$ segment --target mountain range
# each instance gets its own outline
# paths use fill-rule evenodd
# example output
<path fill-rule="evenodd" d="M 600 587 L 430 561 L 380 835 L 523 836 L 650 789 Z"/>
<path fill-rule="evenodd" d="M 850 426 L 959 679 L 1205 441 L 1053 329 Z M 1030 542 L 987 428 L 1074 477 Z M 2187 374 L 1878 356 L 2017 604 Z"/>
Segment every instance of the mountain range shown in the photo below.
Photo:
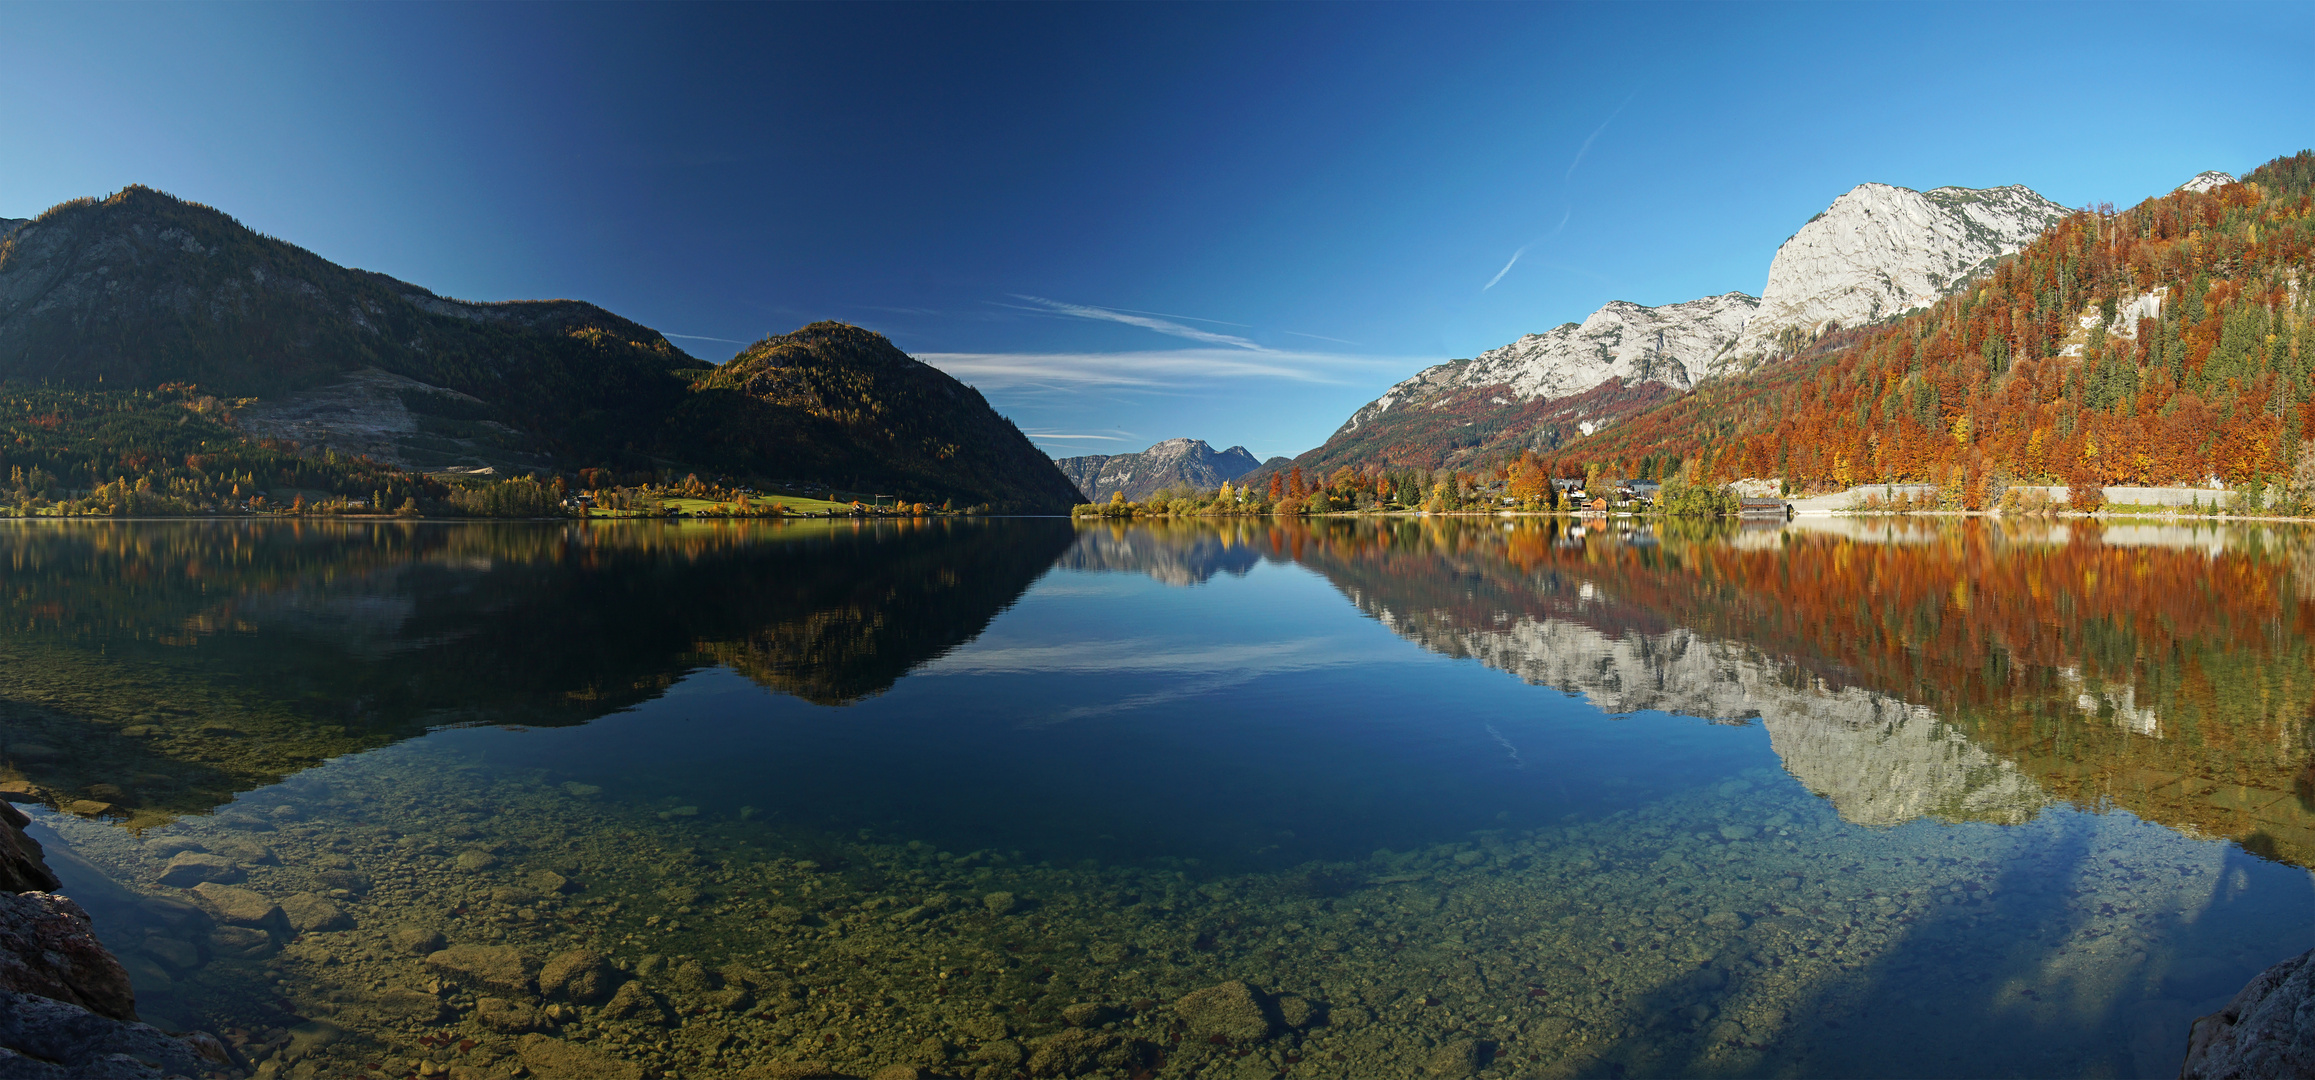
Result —
<path fill-rule="evenodd" d="M 219 211 L 135 185 L 106 198 L 68 201 L 30 220 L 0 224 L 0 383 L 130 390 L 191 383 L 205 393 L 236 400 L 243 433 L 349 453 L 412 469 L 449 467 L 716 473 L 1030 511 L 1064 511 L 1077 497 L 1069 481 L 976 391 L 859 328 L 823 322 L 756 343 L 722 367 L 691 357 L 656 331 L 587 302 L 562 300 L 479 303 L 452 299 L 382 274 L 342 267 L 292 244 L 256 233 Z M 165 462 L 138 476 L 160 487 L 180 479 Z M 69 476 L 66 463 L 14 462 Z"/>
<path fill-rule="evenodd" d="M 1140 452 L 1115 455 L 1090 455 L 1058 459 L 1056 464 L 1087 502 L 1103 501 L 1120 491 L 1128 501 L 1140 501 L 1169 486 L 1211 491 L 1254 470 L 1261 464 L 1243 445 L 1218 452 L 1202 439 L 1176 438 L 1162 441 Z"/>
<path fill-rule="evenodd" d="M 1772 258 L 1761 297 L 1738 291 L 1655 308 L 1614 300 L 1587 317 L 1468 358 L 1428 367 L 1356 411 L 1322 446 L 1293 459 L 1307 471 L 1322 475 L 1346 465 L 1433 468 L 1515 455 L 1522 450 L 1548 452 L 1668 401 L 1707 379 L 1729 377 L 1795 353 L 1833 328 L 1867 324 L 1930 303 L 2015 252 L 2069 212 L 2025 187 L 1908 189 L 1869 182 L 1846 192 L 1783 243 Z"/>

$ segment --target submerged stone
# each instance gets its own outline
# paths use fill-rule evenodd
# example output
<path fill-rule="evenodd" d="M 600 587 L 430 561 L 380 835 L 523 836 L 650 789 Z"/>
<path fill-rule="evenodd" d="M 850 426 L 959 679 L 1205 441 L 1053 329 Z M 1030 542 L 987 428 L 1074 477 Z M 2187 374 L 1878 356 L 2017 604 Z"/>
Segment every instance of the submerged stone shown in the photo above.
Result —
<path fill-rule="evenodd" d="M 1482 1061 L 1484 1047 L 1479 1040 L 1465 1037 L 1451 1040 L 1440 1046 L 1426 1061 L 1425 1070 L 1429 1075 L 1444 1080 L 1469 1076 L 1478 1071 Z"/>
<path fill-rule="evenodd" d="M 221 926 L 213 929 L 207 937 L 211 950 L 218 955 L 232 958 L 249 959 L 261 957 L 270 953 L 275 944 L 271 936 L 262 930 L 237 926 Z"/>
<path fill-rule="evenodd" d="M 426 963 L 437 970 L 465 982 L 487 988 L 526 993 L 531 989 L 529 961 L 513 946 L 452 945 L 427 956 Z"/>
<path fill-rule="evenodd" d="M 1230 981 L 1185 995 L 1175 1002 L 1174 1011 L 1186 1024 L 1193 1035 L 1204 1036 L 1218 1035 L 1234 1041 L 1259 1041 L 1270 1036 L 1273 1024 L 1257 992 L 1244 981 Z"/>
<path fill-rule="evenodd" d="M 337 931 L 351 929 L 355 924 L 341 906 L 331 900 L 309 893 L 299 893 L 285 898 L 281 903 L 281 909 L 293 929 L 300 933 Z"/>
<path fill-rule="evenodd" d="M 1099 1069 L 1121 1070 L 1130 1065 L 1135 1055 L 1130 1041 L 1118 1034 L 1071 1028 L 1055 1034 L 1040 1043 L 1028 1057 L 1026 1067 L 1031 1077 L 1076 1077 Z"/>
<path fill-rule="evenodd" d="M 546 996 L 563 998 L 578 1004 L 595 1004 L 604 1000 L 610 995 L 617 977 L 617 971 L 603 953 L 582 949 L 562 952 L 548 958 L 538 976 L 539 991 Z"/>
<path fill-rule="evenodd" d="M 223 856 L 199 851 L 181 851 L 171 857 L 159 878 L 160 884 L 180 888 L 190 888 L 203 883 L 228 883 L 240 881 L 247 875 L 233 860 Z"/>
<path fill-rule="evenodd" d="M 638 982 L 628 982 L 619 986 L 602 1009 L 602 1014 L 605 1018 L 634 1021 L 652 1025 L 665 1025 L 669 1020 L 666 1010 L 659 1000 Z"/>
<path fill-rule="evenodd" d="M 443 949 L 447 943 L 439 931 L 430 928 L 405 924 L 393 928 L 388 934 L 388 940 L 394 949 L 405 954 L 423 956 Z"/>
<path fill-rule="evenodd" d="M 193 891 L 221 921 L 244 926 L 264 926 L 280 922 L 283 917 L 282 908 L 268 897 L 252 890 L 208 882 L 194 886 Z"/>
<path fill-rule="evenodd" d="M 539 1034 L 525 1035 L 518 1046 L 517 1057 L 536 1080 L 642 1080 L 643 1071 L 640 1066 L 614 1057 L 592 1048 Z"/>
<path fill-rule="evenodd" d="M 482 997 L 477 1000 L 474 1016 L 475 1022 L 486 1029 L 508 1034 L 517 1034 L 539 1031 L 546 1026 L 546 1018 L 537 1007 L 528 1003 L 493 997 Z"/>

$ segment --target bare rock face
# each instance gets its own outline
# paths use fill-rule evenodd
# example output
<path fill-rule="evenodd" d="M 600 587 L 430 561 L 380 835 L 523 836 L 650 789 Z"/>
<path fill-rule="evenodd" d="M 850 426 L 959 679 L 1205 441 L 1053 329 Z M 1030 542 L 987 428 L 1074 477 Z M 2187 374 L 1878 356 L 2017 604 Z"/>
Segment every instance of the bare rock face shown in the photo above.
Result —
<path fill-rule="evenodd" d="M 2231 174 L 2221 171 L 2207 169 L 2174 190 L 2199 193 L 2238 182 L 2238 178 Z"/>
<path fill-rule="evenodd" d="M 0 895 L 0 990 L 66 1002 L 113 1020 L 135 1021 L 135 1001 L 128 974 L 121 964 L 96 940 L 88 915 L 72 900 L 42 891 Z"/>
<path fill-rule="evenodd" d="M 1476 358 L 1436 365 L 1399 384 L 1353 416 L 1345 426 L 1349 430 L 1399 404 L 1422 404 L 1445 390 L 1503 386 L 1507 404 L 1579 394 L 1617 376 L 1629 383 L 1656 382 L 1676 390 L 1688 390 L 1714 360 L 1731 347 L 1761 301 L 1739 291 L 1676 304 L 1646 307 L 1623 301 L 1610 302 L 1578 323 L 1568 323 L 1479 354 Z"/>
<path fill-rule="evenodd" d="M 99 1015 L 75 1004 L 0 989 L 0 1076 L 30 1080 L 144 1080 L 148 1078 L 241 1075 L 230 1055 L 212 1036 L 200 1035 L 176 1039 L 150 1026 Z"/>
<path fill-rule="evenodd" d="M 45 864 L 42 848 L 23 831 L 31 821 L 10 802 L 0 801 L 0 891 L 12 893 L 53 891 L 59 887 L 59 881 Z"/>
<path fill-rule="evenodd" d="M 1925 192 L 1868 182 L 1850 190 L 1781 245 L 1773 259 L 1757 313 L 1746 323 L 1733 349 L 1713 367 L 1711 375 L 1735 373 L 1791 350 L 1791 338 L 1812 339 L 1831 323 L 1854 327 L 1924 306 L 1969 282 L 2067 216 L 2069 210 L 2022 186 L 1976 189 L 1944 187 Z"/>
<path fill-rule="evenodd" d="M 2196 1020 L 2191 1029 L 2188 1053 L 2180 1074 L 2182 1080 L 2259 1080 L 2315 1076 L 2315 950 L 2272 966 L 2252 979 L 2222 1011 Z"/>
<path fill-rule="evenodd" d="M 1256 468 L 1260 464 L 1246 448 L 1237 446 L 1218 452 L 1201 439 L 1178 438 L 1165 440 L 1135 454 L 1095 455 L 1058 459 L 1055 463 L 1088 501 L 1106 501 L 1113 492 L 1122 491 L 1129 501 L 1140 501 L 1162 488 L 1182 486 L 1211 490 Z"/>
<path fill-rule="evenodd" d="M 1619 376 L 1628 384 L 1656 382 L 1675 390 L 1688 390 L 1715 360 L 1731 349 L 1762 301 L 1738 291 L 1677 304 L 1649 307 L 1622 301 L 1610 302 L 1579 323 L 1567 323 L 1465 359 L 1435 365 L 1402 382 L 1353 414 L 1336 435 L 1355 431 L 1393 411 L 1425 406 L 1458 391 L 1500 386 L 1500 405 L 1508 407 L 1539 399 L 1555 399 L 1580 394 Z"/>

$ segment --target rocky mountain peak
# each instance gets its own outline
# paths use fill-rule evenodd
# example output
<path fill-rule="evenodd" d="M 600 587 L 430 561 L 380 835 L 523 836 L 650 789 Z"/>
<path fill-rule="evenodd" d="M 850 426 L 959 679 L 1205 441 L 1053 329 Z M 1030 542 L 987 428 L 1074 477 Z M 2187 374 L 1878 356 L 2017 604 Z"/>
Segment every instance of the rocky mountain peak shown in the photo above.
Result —
<path fill-rule="evenodd" d="M 1731 346 L 1760 301 L 1739 291 L 1677 304 L 1648 307 L 1624 301 L 1612 301 L 1577 323 L 1567 323 L 1462 360 L 1432 366 L 1398 384 L 1353 415 L 1340 431 L 1351 432 L 1396 407 L 1432 400 L 1445 393 L 1494 386 L 1504 387 L 1503 405 L 1576 395 L 1618 376 L 1628 384 L 1656 382 L 1674 390 L 1687 390 L 1716 357 Z"/>
<path fill-rule="evenodd" d="M 1218 452 L 1202 439 L 1175 438 L 1163 440 L 1140 452 L 1116 455 L 1089 455 L 1055 460 L 1059 467 L 1088 501 L 1101 501 L 1121 490 L 1129 500 L 1139 501 L 1160 490 L 1171 487 L 1190 487 L 1207 491 L 1256 469 L 1261 463 L 1242 445 Z"/>
<path fill-rule="evenodd" d="M 2205 170 L 2174 190 L 2200 193 L 2219 187 L 2238 182 L 2238 177 L 2222 171 Z M 0 231 L 4 231 L 4 223 L 0 223 Z"/>
<path fill-rule="evenodd" d="M 1744 371 L 1766 359 L 1785 354 L 1835 324 L 1850 326 L 1886 318 L 1930 303 L 1987 270 L 1997 260 L 2020 249 L 2070 213 L 2066 208 L 2020 185 L 1980 189 L 1942 187 L 1923 192 L 1879 183 L 1863 183 L 1842 195 L 1777 249 L 1756 315 L 1745 326 L 1734 347 L 1708 372 L 1715 375 Z"/>

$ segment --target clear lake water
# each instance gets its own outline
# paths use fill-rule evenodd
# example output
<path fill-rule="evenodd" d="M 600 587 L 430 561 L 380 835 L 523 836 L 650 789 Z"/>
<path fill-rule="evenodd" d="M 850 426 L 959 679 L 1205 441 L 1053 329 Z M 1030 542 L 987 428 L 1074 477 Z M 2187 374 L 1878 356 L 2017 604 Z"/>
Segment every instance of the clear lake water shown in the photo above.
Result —
<path fill-rule="evenodd" d="M 1565 519 L 1403 519 L 1080 526 L 1043 519 L 591 524 L 30 522 L 0 526 L 0 767 L 60 873 L 135 980 L 148 1022 L 220 1032 L 266 1077 L 1108 1077 L 2175 1076 L 2193 1018 L 2216 1010 L 2258 970 L 2315 945 L 2315 533 L 2288 529 L 1863 520 L 1740 529 L 1611 527 Z"/>

